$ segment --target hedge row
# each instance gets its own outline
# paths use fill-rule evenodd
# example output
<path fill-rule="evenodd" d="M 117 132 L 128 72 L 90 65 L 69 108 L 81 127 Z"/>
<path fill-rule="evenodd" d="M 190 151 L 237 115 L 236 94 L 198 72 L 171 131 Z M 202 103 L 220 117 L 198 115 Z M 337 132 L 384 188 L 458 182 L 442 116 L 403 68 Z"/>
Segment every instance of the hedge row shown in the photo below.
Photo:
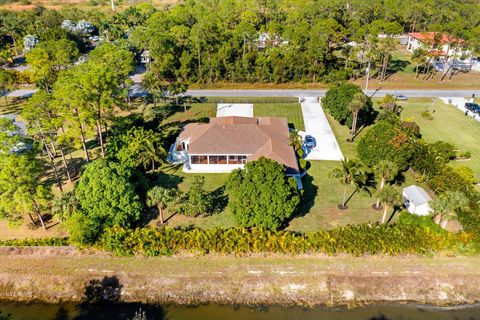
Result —
<path fill-rule="evenodd" d="M 69 245 L 69 243 L 68 238 L 53 237 L 51 238 L 28 239 L 17 240 L 19 239 L 5 240 L 0 240 L 0 246 L 65 246 Z"/>
<path fill-rule="evenodd" d="M 305 234 L 288 231 L 270 231 L 263 229 L 256 229 L 232 228 L 226 229 L 218 228 L 206 230 L 198 229 L 188 229 L 156 228 L 152 227 L 133 230 L 118 228 L 107 229 L 101 241 L 101 246 L 106 250 L 118 255 L 132 255 L 157 256 L 170 255 L 183 252 L 232 254 L 270 253 L 296 254 L 311 253 L 324 253 L 330 255 L 344 253 L 356 256 L 367 254 L 386 254 L 390 255 L 409 254 L 425 254 L 437 252 L 470 253 L 477 252 L 478 244 L 470 233 L 451 234 L 446 232 L 438 232 L 426 227 L 403 225 L 388 226 L 377 224 L 369 225 L 365 224 L 342 227 L 331 230 Z"/>

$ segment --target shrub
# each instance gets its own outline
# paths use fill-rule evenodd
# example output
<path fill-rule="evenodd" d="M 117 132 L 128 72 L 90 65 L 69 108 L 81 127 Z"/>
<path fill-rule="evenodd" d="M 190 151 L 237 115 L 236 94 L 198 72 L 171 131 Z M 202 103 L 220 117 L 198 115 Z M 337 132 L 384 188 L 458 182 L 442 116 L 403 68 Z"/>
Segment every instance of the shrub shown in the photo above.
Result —
<path fill-rule="evenodd" d="M 431 120 L 433 120 L 434 119 L 431 113 L 427 110 L 423 110 L 421 113 L 421 116 L 426 119 Z"/>
<path fill-rule="evenodd" d="M 22 239 L 0 240 L 0 246 L 65 246 L 69 245 L 69 239 L 67 238 L 56 237 L 52 237 L 50 238 L 28 239 Z"/>
<path fill-rule="evenodd" d="M 442 193 L 448 191 L 456 191 L 467 192 L 473 188 L 470 182 L 466 180 L 464 176 L 451 167 L 447 166 L 440 172 L 429 179 L 427 181 L 428 186 L 436 193 Z"/>
<path fill-rule="evenodd" d="M 360 87 L 354 84 L 346 83 L 341 84 L 333 87 L 327 91 L 325 96 L 322 100 L 322 104 L 326 107 L 332 116 L 342 125 L 346 125 L 351 129 L 353 121 L 353 116 L 349 106 L 356 93 L 363 93 Z M 367 99 L 366 107 L 360 111 L 358 115 L 357 128 L 365 124 L 370 124 L 374 119 L 375 113 L 372 106 L 373 104 L 370 96 Z"/>
<path fill-rule="evenodd" d="M 382 160 L 388 160 L 395 163 L 401 172 L 408 169 L 413 152 L 414 151 L 412 143 L 410 143 L 410 136 L 398 124 L 385 121 L 380 121 L 373 126 L 359 141 L 357 148 L 358 155 L 361 161 L 368 165 L 369 167 L 373 166 Z"/>
<path fill-rule="evenodd" d="M 475 248 L 475 243 L 471 234 L 464 233 L 454 234 L 438 231 L 420 224 L 403 222 L 396 225 L 367 224 L 338 227 L 332 230 L 305 234 L 289 231 L 273 231 L 262 228 L 230 228 L 226 229 L 218 228 L 206 230 L 198 229 L 188 229 L 156 228 L 150 227 L 141 229 L 131 230 L 119 227 L 107 229 L 101 240 L 101 246 L 106 250 L 118 255 L 132 255 L 155 256 L 170 255 L 185 252 L 205 254 L 211 253 L 228 254 L 274 253 L 289 254 L 322 253 L 333 255 L 344 253 L 356 256 L 367 254 L 386 254 L 390 255 L 407 254 L 427 254 L 443 251 L 455 251 L 459 248 Z"/>

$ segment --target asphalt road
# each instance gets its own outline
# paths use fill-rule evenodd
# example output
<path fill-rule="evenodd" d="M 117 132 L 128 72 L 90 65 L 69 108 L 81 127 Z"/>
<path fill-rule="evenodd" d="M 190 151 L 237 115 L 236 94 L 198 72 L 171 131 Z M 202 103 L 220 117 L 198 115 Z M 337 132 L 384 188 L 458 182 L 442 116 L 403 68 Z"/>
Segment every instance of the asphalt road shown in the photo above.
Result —
<path fill-rule="evenodd" d="M 298 89 L 272 90 L 264 89 L 266 90 L 188 90 L 187 95 L 202 97 L 287 97 L 310 96 L 324 96 L 326 91 L 327 90 L 302 90 Z M 480 89 L 478 90 L 380 90 L 376 91 L 372 90 L 368 92 L 368 96 L 382 97 L 388 94 L 392 94 L 399 93 L 407 96 L 408 97 L 469 97 L 473 94 L 480 97 Z"/>

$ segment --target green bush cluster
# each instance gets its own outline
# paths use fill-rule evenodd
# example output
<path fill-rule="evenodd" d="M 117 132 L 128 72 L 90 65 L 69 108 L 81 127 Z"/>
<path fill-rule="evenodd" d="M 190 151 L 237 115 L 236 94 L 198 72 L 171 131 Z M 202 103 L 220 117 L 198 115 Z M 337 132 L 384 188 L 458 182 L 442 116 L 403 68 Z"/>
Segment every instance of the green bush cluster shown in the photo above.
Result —
<path fill-rule="evenodd" d="M 160 256 L 186 252 L 205 254 L 211 253 L 228 254 L 274 253 L 289 254 L 320 253 L 331 255 L 344 253 L 355 256 L 367 254 L 386 254 L 390 255 L 409 254 L 426 254 L 443 251 L 459 253 L 470 252 L 476 248 L 473 238 L 470 234 L 466 233 L 453 234 L 411 224 L 406 223 L 394 225 L 366 224 L 341 227 L 331 230 L 305 234 L 285 230 L 279 231 L 271 231 L 261 228 L 230 228 L 226 229 L 218 228 L 206 230 L 198 229 L 146 228 L 131 230 L 119 227 L 107 229 L 101 241 L 103 249 L 118 255 Z"/>
<path fill-rule="evenodd" d="M 69 245 L 69 241 L 68 238 L 56 237 L 52 237 L 50 238 L 28 239 L 22 239 L 0 240 L 0 246 L 55 246 L 65 246 Z"/>

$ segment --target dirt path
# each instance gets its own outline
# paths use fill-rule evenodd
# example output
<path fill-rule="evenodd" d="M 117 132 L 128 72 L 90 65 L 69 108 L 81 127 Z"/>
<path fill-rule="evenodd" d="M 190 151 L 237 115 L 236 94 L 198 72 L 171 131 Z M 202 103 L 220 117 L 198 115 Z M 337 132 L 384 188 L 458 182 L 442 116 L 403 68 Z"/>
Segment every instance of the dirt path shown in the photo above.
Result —
<path fill-rule="evenodd" d="M 362 258 L 313 256 L 281 257 L 233 257 L 217 256 L 197 257 L 121 258 L 98 254 L 78 254 L 69 249 L 61 253 L 48 249 L 22 254 L 17 251 L 13 253 L 4 249 L 0 250 L 0 299 L 20 300 L 27 301 L 34 299 L 52 302 L 63 301 L 78 301 L 86 298 L 95 301 L 100 299 L 184 304 L 201 303 L 309 305 L 325 304 L 330 305 L 353 305 L 387 301 L 428 303 L 441 305 L 480 302 L 480 258 L 461 257 L 457 258 L 395 257 L 366 257 Z"/>

